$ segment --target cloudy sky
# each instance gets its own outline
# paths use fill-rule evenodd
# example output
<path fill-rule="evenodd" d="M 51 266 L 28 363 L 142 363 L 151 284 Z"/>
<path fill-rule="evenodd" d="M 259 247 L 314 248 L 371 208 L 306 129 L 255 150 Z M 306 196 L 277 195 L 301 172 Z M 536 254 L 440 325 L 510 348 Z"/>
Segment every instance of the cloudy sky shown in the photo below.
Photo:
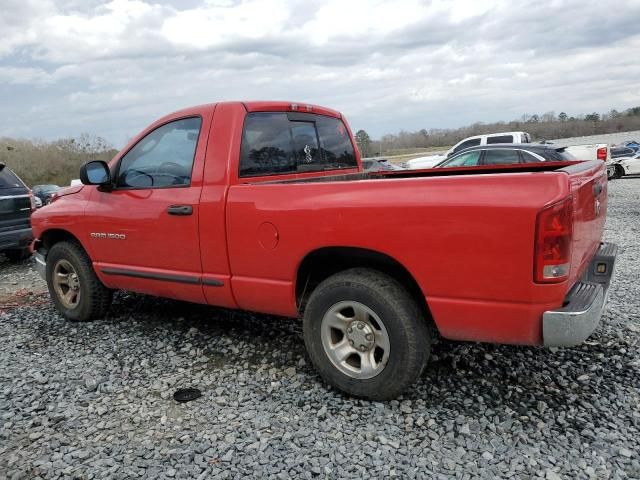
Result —
<path fill-rule="evenodd" d="M 364 128 L 373 136 L 405 130 L 459 126 L 474 122 L 518 118 L 524 113 L 541 113 L 551 110 L 574 114 L 640 105 L 640 0 L 509 0 L 391 0 L 115 0 L 107 3 L 94 0 L 0 0 L 0 136 L 55 138 L 86 132 L 101 135 L 119 146 L 158 116 L 188 105 L 235 99 L 283 99 L 327 105 L 345 113 L 354 129 Z"/>

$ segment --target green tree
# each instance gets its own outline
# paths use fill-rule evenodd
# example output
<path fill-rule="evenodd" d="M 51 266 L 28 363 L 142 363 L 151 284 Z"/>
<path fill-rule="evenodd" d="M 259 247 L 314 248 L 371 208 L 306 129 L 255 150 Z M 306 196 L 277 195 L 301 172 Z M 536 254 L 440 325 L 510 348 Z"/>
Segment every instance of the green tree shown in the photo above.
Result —
<path fill-rule="evenodd" d="M 627 116 L 636 116 L 640 115 L 640 106 L 636 106 L 636 107 L 629 108 L 626 112 Z"/>
<path fill-rule="evenodd" d="M 564 122 L 568 120 L 568 116 L 565 112 L 561 112 L 558 116 L 558 120 L 562 122 Z"/>
<path fill-rule="evenodd" d="M 359 148 L 362 156 L 366 157 L 370 155 L 372 150 L 371 145 L 371 139 L 368 133 L 361 129 L 356 132 L 355 138 Z"/>
<path fill-rule="evenodd" d="M 598 113 L 594 112 L 593 113 L 586 115 L 584 118 L 585 121 L 598 122 L 600 121 L 600 116 Z"/>

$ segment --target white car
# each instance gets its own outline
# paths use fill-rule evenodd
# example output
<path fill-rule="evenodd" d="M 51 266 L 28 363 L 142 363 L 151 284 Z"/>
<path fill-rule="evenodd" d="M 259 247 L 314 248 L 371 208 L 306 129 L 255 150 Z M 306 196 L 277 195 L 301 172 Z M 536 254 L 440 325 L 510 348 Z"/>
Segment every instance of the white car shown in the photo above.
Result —
<path fill-rule="evenodd" d="M 608 163 L 611 159 L 610 147 L 606 144 L 584 144 L 580 145 L 574 145 L 568 146 L 564 149 L 577 159 L 586 161 L 589 160 L 600 160 Z"/>
<path fill-rule="evenodd" d="M 410 160 L 405 164 L 406 168 L 413 169 L 417 169 L 430 168 L 441 162 L 450 156 L 469 147 L 492 144 L 531 143 L 531 136 L 525 132 L 503 132 L 499 133 L 479 135 L 466 138 L 455 145 L 443 155 L 433 155 L 421 157 Z"/>
<path fill-rule="evenodd" d="M 613 167 L 614 171 L 613 175 L 610 175 L 610 178 L 619 178 L 625 175 L 633 175 L 640 174 L 640 150 L 632 156 L 614 159 L 608 167 Z"/>

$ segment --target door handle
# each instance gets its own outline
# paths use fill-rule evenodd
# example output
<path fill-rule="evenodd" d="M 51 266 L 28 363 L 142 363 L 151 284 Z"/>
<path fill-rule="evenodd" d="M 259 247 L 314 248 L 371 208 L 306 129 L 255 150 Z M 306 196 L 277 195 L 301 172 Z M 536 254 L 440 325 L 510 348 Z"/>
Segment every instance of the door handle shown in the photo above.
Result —
<path fill-rule="evenodd" d="M 170 205 L 167 210 L 168 214 L 172 215 L 183 216 L 192 215 L 193 211 L 193 207 L 190 205 Z"/>

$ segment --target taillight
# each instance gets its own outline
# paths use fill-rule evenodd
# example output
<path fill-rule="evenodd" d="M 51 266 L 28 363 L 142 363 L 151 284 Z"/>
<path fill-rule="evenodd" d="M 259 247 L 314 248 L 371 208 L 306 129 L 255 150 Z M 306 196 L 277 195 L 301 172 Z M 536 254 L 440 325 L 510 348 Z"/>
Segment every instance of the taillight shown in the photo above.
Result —
<path fill-rule="evenodd" d="M 606 161 L 607 157 L 607 147 L 601 147 L 597 149 L 597 159 L 602 161 Z"/>
<path fill-rule="evenodd" d="M 558 283 L 566 280 L 569 274 L 571 258 L 573 198 L 569 197 L 545 208 L 538 213 L 536 227 L 534 278 L 537 283 Z"/>

